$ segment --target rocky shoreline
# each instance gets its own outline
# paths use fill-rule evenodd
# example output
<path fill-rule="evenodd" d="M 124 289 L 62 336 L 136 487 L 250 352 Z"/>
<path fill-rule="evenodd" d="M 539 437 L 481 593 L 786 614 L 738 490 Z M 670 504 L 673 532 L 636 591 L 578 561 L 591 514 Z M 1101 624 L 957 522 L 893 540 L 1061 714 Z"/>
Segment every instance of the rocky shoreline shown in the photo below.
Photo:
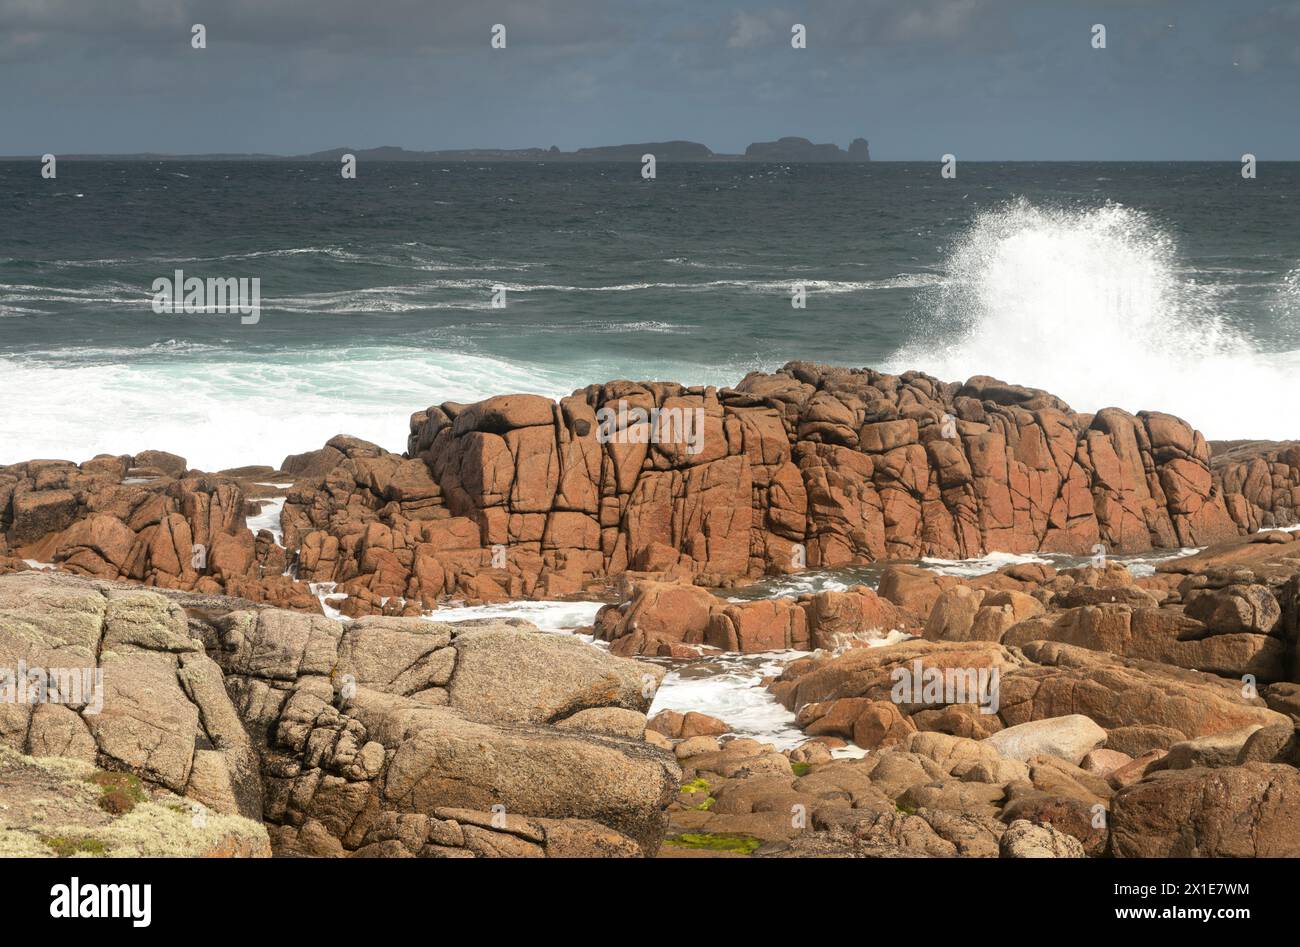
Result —
<path fill-rule="evenodd" d="M 1149 857 L 1300 854 L 1300 544 L 1289 529 L 1300 506 L 1300 444 L 1207 441 L 1182 420 L 1159 412 L 1078 414 L 1051 394 L 980 377 L 961 383 L 794 363 L 721 390 L 624 381 L 591 386 L 557 402 L 524 394 L 432 407 L 413 415 L 405 454 L 345 436 L 271 467 L 201 473 L 167 452 L 0 466 L 0 667 L 79 669 L 102 674 L 102 709 L 85 700 L 0 701 L 0 767 L 9 786 L 38 785 L 59 807 L 11 806 L 0 818 L 17 853 L 302 855 L 371 857 L 749 855 Z M 808 739 L 781 751 L 704 714 L 664 712 L 646 721 L 667 662 L 731 653 L 793 652 L 765 686 Z M 602 647 L 507 619 L 446 623 L 421 617 L 444 604 L 528 600 L 603 600 L 591 631 Z M 882 562 L 880 584 L 747 601 L 730 594 L 762 577 Z M 994 551 L 1089 557 L 1070 569 L 1029 561 L 970 578 L 938 574 L 917 559 L 971 559 Z M 1157 550 L 1172 555 L 1140 577 L 1109 557 Z"/>
<path fill-rule="evenodd" d="M 734 390 L 620 382 L 590 386 L 557 403 L 538 396 L 507 395 L 470 405 L 448 403 L 413 414 L 404 455 L 341 434 L 319 450 L 285 458 L 280 465 L 209 473 L 187 470 L 184 458 L 158 451 L 74 462 L 37 460 L 0 468 L 0 568 L 16 569 L 27 558 L 93 577 L 236 596 L 297 609 L 314 608 L 307 583 L 334 583 L 345 615 L 418 614 L 449 598 L 472 602 L 603 594 L 620 575 L 647 573 L 722 588 L 766 575 L 890 559 L 969 558 L 992 552 L 1130 553 L 1163 548 L 1200 547 L 1294 520 L 1300 501 L 1300 445 L 1249 442 L 1213 455 L 1205 439 L 1178 418 L 1154 412 L 1078 414 L 1050 394 L 983 378 L 947 384 L 915 372 L 900 376 L 793 363 L 774 374 L 751 373 Z M 697 439 L 673 440 L 668 424 L 637 419 L 636 412 L 673 412 L 700 420 Z M 247 529 L 247 516 L 282 498 L 281 531 Z M 606 409 L 632 419 L 624 428 L 604 433 L 597 415 Z"/>

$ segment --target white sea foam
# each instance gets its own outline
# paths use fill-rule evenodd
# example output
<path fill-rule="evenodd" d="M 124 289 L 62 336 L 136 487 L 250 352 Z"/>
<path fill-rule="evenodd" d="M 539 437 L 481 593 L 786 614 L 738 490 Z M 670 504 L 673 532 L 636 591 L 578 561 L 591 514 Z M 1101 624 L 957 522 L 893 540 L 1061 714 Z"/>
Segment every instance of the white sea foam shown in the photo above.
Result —
<path fill-rule="evenodd" d="M 45 456 L 80 461 L 100 453 L 122 454 L 160 448 L 186 457 L 191 467 L 209 470 L 256 464 L 278 465 L 287 454 L 317 449 L 340 432 L 362 438 L 398 453 L 405 449 L 410 411 L 447 401 L 472 402 L 504 393 L 525 392 L 559 399 L 599 378 L 670 379 L 697 384 L 731 384 L 750 370 L 744 365 L 687 366 L 634 353 L 618 361 L 570 359 L 561 364 L 517 361 L 457 351 L 445 346 L 360 346 L 314 350 L 288 349 L 270 355 L 227 354 L 219 348 L 168 343 L 150 349 L 143 359 L 139 350 L 63 349 L 0 357 L 0 385 L 9 395 L 1 413 L 0 465 Z"/>
<path fill-rule="evenodd" d="M 1178 414 L 1211 438 L 1292 438 L 1300 434 L 1293 407 L 1300 399 L 1300 351 L 1267 353 L 1230 325 L 1217 310 L 1214 293 L 1184 273 L 1174 239 L 1140 211 L 1113 204 L 1086 210 L 1041 208 L 1023 200 L 979 215 L 947 259 L 947 278 L 933 293 L 919 337 L 889 360 L 887 370 L 922 369 L 944 380 L 963 380 L 978 373 L 1049 390 L 1083 412 L 1114 405 L 1128 410 L 1152 409 Z"/>
<path fill-rule="evenodd" d="M 794 726 L 794 715 L 778 703 L 760 682 L 765 675 L 778 674 L 784 663 L 803 654 L 791 651 L 759 654 L 726 654 L 671 666 L 654 698 L 649 715 L 668 709 L 680 712 L 694 711 L 718 717 L 732 726 L 737 734 L 773 743 L 780 748 L 798 745 L 807 737 Z M 444 607 L 425 614 L 430 620 L 452 622 L 484 618 L 522 618 L 548 632 L 573 633 L 592 624 L 600 603 L 547 601 L 517 601 L 496 605 Z M 582 633 L 579 637 L 602 648 L 608 645 Z"/>
<path fill-rule="evenodd" d="M 825 591 L 843 592 L 856 584 L 874 585 L 875 581 L 867 580 L 857 581 L 841 572 L 833 570 L 810 570 L 764 581 L 761 598 L 793 597 Z M 731 602 L 741 602 L 749 600 L 753 596 L 733 596 L 726 599 Z"/>
<path fill-rule="evenodd" d="M 1157 565 L 1168 560 L 1187 557 L 1195 554 L 1202 549 L 1195 547 L 1184 547 L 1174 552 L 1153 552 L 1149 554 L 1140 554 L 1123 557 L 1120 560 L 1135 577 L 1145 577 L 1155 575 Z"/>
<path fill-rule="evenodd" d="M 963 560 L 952 560 L 933 557 L 927 557 L 920 560 L 921 566 L 940 574 L 961 577 L 973 577 L 989 573 L 1011 565 L 1038 563 L 1049 563 L 1048 559 L 1031 554 L 1020 554 L 1000 552 L 993 552 L 981 557 Z"/>
<path fill-rule="evenodd" d="M 672 662 L 648 712 L 650 717 L 666 709 L 681 712 L 694 711 L 722 719 L 733 728 L 732 733 L 770 743 L 781 749 L 797 746 L 808 738 L 795 725 L 795 715 L 782 706 L 761 683 L 764 677 L 779 674 L 786 663 L 808 652 L 778 651 L 755 654 L 724 653 L 684 663 Z M 495 605 L 443 607 L 425 614 L 429 620 L 451 622 L 485 618 L 523 618 L 546 632 L 569 633 L 591 626 L 600 603 L 547 601 L 516 601 Z M 870 646 L 882 646 L 904 640 L 909 636 L 893 631 L 887 636 L 870 642 Z M 602 648 L 608 645 L 581 633 L 580 637 Z M 851 749 L 838 755 L 861 755 Z"/>
<path fill-rule="evenodd" d="M 155 447 L 185 456 L 191 466 L 214 471 L 247 464 L 278 464 L 288 454 L 317 449 L 338 433 L 352 434 L 398 452 L 405 448 L 410 410 L 449 400 L 470 402 L 508 391 L 527 391 L 558 398 L 573 391 L 581 368 L 563 372 L 486 357 L 403 348 L 372 347 L 330 353 L 329 358 L 293 351 L 275 363 L 205 354 L 202 360 L 169 358 L 88 364 L 34 356 L 0 357 L 0 385 L 7 393 L 0 450 L 0 463 L 12 463 L 36 457 L 53 457 L 81 461 L 100 453 L 135 453 Z"/>
<path fill-rule="evenodd" d="M 474 619 L 497 618 L 517 618 L 529 621 L 541 630 L 551 632 L 573 632 L 577 629 L 591 626 L 601 603 L 586 602 L 544 601 L 517 601 L 494 605 L 466 606 L 449 605 L 426 613 L 425 617 L 439 622 L 456 622 Z M 584 640 L 593 641 L 592 636 L 581 634 Z"/>
<path fill-rule="evenodd" d="M 730 725 L 735 733 L 773 744 L 779 749 L 798 746 L 807 736 L 794 725 L 795 715 L 780 705 L 760 682 L 764 676 L 778 674 L 786 662 L 800 656 L 802 652 L 772 652 L 763 654 L 728 654 L 673 668 L 665 677 L 650 708 L 650 716 L 666 709 L 681 712 L 694 711 L 716 717 Z"/>
<path fill-rule="evenodd" d="M 336 583 L 332 582 L 323 583 L 309 583 L 309 591 L 318 598 L 324 614 L 328 617 L 337 620 L 343 620 L 342 612 L 332 603 L 340 603 L 348 598 L 347 593 L 335 592 Z"/>
<path fill-rule="evenodd" d="M 255 534 L 262 529 L 267 529 L 273 534 L 275 542 L 278 546 L 283 546 L 283 532 L 281 526 L 281 514 L 286 501 L 285 496 L 263 500 L 258 514 L 247 518 L 246 523 L 249 529 Z"/>

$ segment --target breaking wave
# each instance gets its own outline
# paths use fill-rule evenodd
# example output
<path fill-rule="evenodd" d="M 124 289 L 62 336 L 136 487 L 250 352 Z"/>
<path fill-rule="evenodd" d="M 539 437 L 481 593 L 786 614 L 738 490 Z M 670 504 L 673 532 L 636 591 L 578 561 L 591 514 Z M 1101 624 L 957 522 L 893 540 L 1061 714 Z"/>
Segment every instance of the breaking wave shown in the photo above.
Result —
<path fill-rule="evenodd" d="M 1212 438 L 1292 438 L 1300 435 L 1293 405 L 1300 401 L 1300 352 L 1267 352 L 1222 317 L 1213 288 L 1197 282 L 1181 265 L 1174 239 L 1141 212 L 1114 203 L 1086 210 L 1042 208 L 1021 200 L 979 215 L 946 258 L 946 277 L 927 298 L 915 339 L 888 361 L 891 372 L 918 368 L 948 381 L 983 374 L 1052 391 L 1077 410 L 1094 411 L 1107 406 L 1164 411 L 1179 415 Z"/>

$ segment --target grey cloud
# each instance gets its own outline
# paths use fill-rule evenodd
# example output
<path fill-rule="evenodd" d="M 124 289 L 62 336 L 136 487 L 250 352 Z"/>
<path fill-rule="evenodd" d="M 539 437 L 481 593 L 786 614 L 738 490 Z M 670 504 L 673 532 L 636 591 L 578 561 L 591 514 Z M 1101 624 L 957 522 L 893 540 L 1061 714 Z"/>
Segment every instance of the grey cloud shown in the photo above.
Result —
<path fill-rule="evenodd" d="M 191 24 L 202 23 L 208 28 L 209 48 L 223 42 L 275 47 L 284 51 L 314 49 L 385 49 L 400 52 L 453 48 L 487 47 L 493 23 L 505 24 L 510 42 L 519 47 L 576 46 L 624 36 L 625 28 L 608 5 L 597 0 L 502 0 L 491 5 L 445 0 L 267 0 L 70 0 L 0 0 L 0 33 L 25 37 L 22 46 L 44 45 L 54 49 L 75 39 L 111 46 L 148 44 L 156 49 L 160 38 L 174 36 L 179 50 L 188 48 Z"/>
<path fill-rule="evenodd" d="M 1300 153 L 1300 130 L 1283 117 L 1300 90 L 1300 0 L 847 0 L 305 0 L 0 0 L 0 81 L 10 90 L 2 132 L 5 152 L 156 150 L 303 152 L 333 146 L 391 143 L 414 147 L 581 145 L 689 136 L 727 152 L 786 133 L 846 143 L 862 133 L 880 158 L 928 156 L 938 148 L 991 157 L 1206 156 L 1241 138 L 1266 138 L 1274 153 Z M 209 27 L 209 48 L 201 55 L 189 48 L 189 26 L 196 21 Z M 489 50 L 489 28 L 496 21 L 508 25 L 509 53 Z M 1109 45 L 1104 54 L 1089 49 L 1090 25 L 1107 23 Z M 790 26 L 807 26 L 808 49 L 790 49 Z"/>

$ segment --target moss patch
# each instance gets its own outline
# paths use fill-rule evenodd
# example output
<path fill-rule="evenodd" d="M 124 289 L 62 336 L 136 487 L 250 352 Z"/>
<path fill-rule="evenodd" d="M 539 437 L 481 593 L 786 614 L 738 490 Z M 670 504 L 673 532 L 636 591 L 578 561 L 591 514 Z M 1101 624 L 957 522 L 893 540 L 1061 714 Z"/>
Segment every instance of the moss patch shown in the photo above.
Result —
<path fill-rule="evenodd" d="M 801 777 L 807 774 L 811 769 L 811 764 L 806 762 L 797 762 L 791 764 L 795 777 Z"/>
<path fill-rule="evenodd" d="M 77 854 L 104 855 L 106 851 L 106 847 L 102 841 L 89 836 L 42 836 L 42 841 L 54 851 L 58 857 L 70 857 Z"/>
<path fill-rule="evenodd" d="M 750 854 L 762 844 L 761 840 L 751 835 L 724 833 L 696 832 L 698 833 L 684 833 L 666 838 L 663 844 L 686 848 L 745 854 Z"/>
<path fill-rule="evenodd" d="M 707 780 L 698 777 L 682 785 L 680 791 L 686 793 L 708 793 L 711 787 Z"/>
<path fill-rule="evenodd" d="M 88 781 L 99 787 L 102 794 L 98 802 L 100 808 L 113 815 L 123 815 L 133 810 L 137 804 L 147 801 L 147 797 L 140 779 L 133 774 L 121 772 L 97 771 L 87 777 Z"/>

